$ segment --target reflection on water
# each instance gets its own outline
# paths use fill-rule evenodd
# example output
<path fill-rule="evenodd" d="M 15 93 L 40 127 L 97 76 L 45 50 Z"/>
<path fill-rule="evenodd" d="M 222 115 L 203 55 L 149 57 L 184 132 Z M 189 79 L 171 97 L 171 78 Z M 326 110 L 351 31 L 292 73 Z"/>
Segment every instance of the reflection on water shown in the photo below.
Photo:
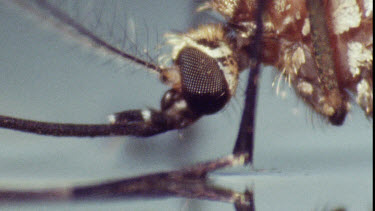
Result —
<path fill-rule="evenodd" d="M 237 163 L 231 156 L 225 158 L 195 165 L 196 166 L 175 171 L 165 172 L 132 178 L 95 184 L 83 185 L 72 188 L 65 187 L 61 188 L 48 189 L 33 188 L 28 191 L 22 190 L 5 191 L 6 188 L 0 191 L 0 201 L 5 207 L 12 206 L 13 202 L 42 201 L 56 202 L 48 206 L 56 208 L 62 208 L 61 201 L 65 201 L 66 205 L 75 205 L 68 201 L 84 200 L 83 206 L 101 201 L 99 208 L 111 208 L 114 201 L 121 201 L 124 209 L 132 206 L 129 200 L 147 200 L 138 205 L 139 210 L 150 209 L 150 199 L 165 201 L 161 198 L 186 198 L 184 207 L 188 210 L 196 210 L 197 205 L 202 210 L 211 210 L 209 203 L 196 203 L 196 200 L 206 200 L 213 201 L 220 210 L 228 210 L 221 207 L 219 202 L 232 203 L 234 210 L 341 210 L 371 210 L 371 206 L 365 198 L 364 190 L 371 187 L 365 186 L 372 181 L 357 180 L 358 176 L 363 177 L 368 174 L 360 176 L 360 171 L 354 172 L 350 175 L 338 175 L 327 172 L 318 174 L 303 175 L 293 174 L 284 174 L 280 172 L 271 172 L 255 170 L 251 173 L 214 173 L 209 179 L 205 176 L 209 171 Z"/>
<path fill-rule="evenodd" d="M 53 188 L 21 190 L 25 188 L 14 189 L 6 191 L 6 187 L 0 193 L 0 201 L 9 205 L 17 201 L 21 202 L 36 201 L 50 202 L 83 200 L 89 204 L 96 201 L 101 201 L 105 204 L 115 200 L 122 200 L 126 208 L 128 200 L 141 199 L 152 200 L 168 197 L 179 197 L 197 200 L 207 200 L 221 202 L 232 203 L 235 210 L 312 210 L 344 210 L 354 207 L 363 207 L 359 204 L 367 201 L 362 199 L 364 182 L 355 181 L 361 172 L 357 171 L 352 175 L 339 175 L 326 173 L 306 175 L 295 175 L 255 170 L 251 173 L 214 173 L 210 179 L 206 175 L 211 171 L 239 163 L 243 158 L 231 156 L 208 162 L 197 164 L 189 168 L 174 171 L 158 173 L 132 178 L 73 187 Z M 194 202 L 188 200 L 186 205 L 189 210 L 193 210 Z M 349 203 L 339 202 L 343 198 L 347 198 Z M 206 210 L 208 209 L 203 203 L 201 209 Z M 229 188 L 218 187 L 218 184 L 223 185 Z"/>
<path fill-rule="evenodd" d="M 243 165 L 244 156 L 230 156 L 220 159 L 195 165 L 191 167 L 175 171 L 165 172 L 121 180 L 83 186 L 56 188 L 40 189 L 0 190 L 0 201 L 8 202 L 21 201 L 69 201 L 93 199 L 97 200 L 112 199 L 126 199 L 138 197 L 142 199 L 150 198 L 173 197 L 177 197 L 233 203 L 236 210 L 254 210 L 254 200 L 253 193 L 247 190 L 243 193 L 237 192 L 219 187 L 211 183 L 207 178 L 207 174 L 211 171 L 225 167 L 236 165 Z"/>

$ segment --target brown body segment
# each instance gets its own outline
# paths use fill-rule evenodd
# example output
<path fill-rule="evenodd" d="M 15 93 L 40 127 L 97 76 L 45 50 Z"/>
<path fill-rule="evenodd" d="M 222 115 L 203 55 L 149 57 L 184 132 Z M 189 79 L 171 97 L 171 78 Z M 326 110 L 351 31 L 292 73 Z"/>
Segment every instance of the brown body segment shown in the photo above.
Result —
<path fill-rule="evenodd" d="M 356 101 L 364 110 L 367 116 L 372 116 L 373 110 L 372 71 L 373 19 L 372 4 L 367 0 L 321 0 L 317 1 L 291 0 L 271 1 L 267 6 L 264 18 L 265 29 L 263 43 L 264 50 L 262 60 L 264 64 L 275 66 L 294 88 L 297 94 L 318 113 L 328 118 L 333 125 L 341 125 L 350 107 L 348 90 L 356 94 Z M 205 4 L 202 8 L 211 8 L 222 14 L 237 30 L 238 36 L 237 40 L 252 39 L 256 27 L 254 16 L 256 5 L 255 0 L 213 0 Z M 236 46 L 241 48 L 249 44 L 243 41 L 243 46 Z"/>
<path fill-rule="evenodd" d="M 323 92 L 326 103 L 323 108 L 323 113 L 328 116 L 331 123 L 335 125 L 341 125 L 345 119 L 347 112 L 346 104 L 347 100 L 346 94 L 340 86 L 339 81 L 339 72 L 335 66 L 333 49 L 334 49 L 333 41 L 330 39 L 332 32 L 329 32 L 327 21 L 332 17 L 326 14 L 330 12 L 325 9 L 323 0 L 307 0 L 306 5 L 309 12 L 309 16 L 311 31 L 312 48 L 311 49 L 317 72 L 319 81 L 319 85 Z"/>

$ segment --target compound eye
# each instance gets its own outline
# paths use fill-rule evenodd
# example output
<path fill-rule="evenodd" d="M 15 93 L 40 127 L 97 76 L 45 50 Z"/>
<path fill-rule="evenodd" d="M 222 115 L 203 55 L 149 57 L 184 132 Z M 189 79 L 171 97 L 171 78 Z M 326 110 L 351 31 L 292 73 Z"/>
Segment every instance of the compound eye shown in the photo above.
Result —
<path fill-rule="evenodd" d="M 212 114 L 222 109 L 229 99 L 230 94 L 227 82 L 223 73 L 218 64 L 219 62 L 196 48 L 187 47 L 181 50 L 176 60 L 176 62 L 180 69 L 182 88 L 182 94 L 187 103 L 192 111 L 201 114 Z"/>

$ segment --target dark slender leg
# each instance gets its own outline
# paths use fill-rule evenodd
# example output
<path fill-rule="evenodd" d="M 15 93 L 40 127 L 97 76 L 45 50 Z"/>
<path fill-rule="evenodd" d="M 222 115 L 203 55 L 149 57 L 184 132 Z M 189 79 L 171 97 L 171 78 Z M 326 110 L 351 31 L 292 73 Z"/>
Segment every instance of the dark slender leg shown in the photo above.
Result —
<path fill-rule="evenodd" d="M 258 79 L 260 74 L 259 70 L 261 61 L 261 53 L 262 33 L 263 29 L 262 16 L 263 12 L 266 2 L 265 0 L 258 0 L 257 26 L 253 44 L 249 47 L 248 51 L 253 51 L 256 53 L 248 53 L 254 55 L 254 60 L 256 63 L 251 65 L 250 70 L 248 81 L 248 85 L 246 91 L 245 105 L 241 121 L 238 135 L 235 146 L 233 152 L 234 154 L 243 153 L 248 153 L 249 156 L 247 161 L 252 164 L 253 158 L 254 143 L 255 123 L 255 119 L 256 105 L 257 95 Z"/>

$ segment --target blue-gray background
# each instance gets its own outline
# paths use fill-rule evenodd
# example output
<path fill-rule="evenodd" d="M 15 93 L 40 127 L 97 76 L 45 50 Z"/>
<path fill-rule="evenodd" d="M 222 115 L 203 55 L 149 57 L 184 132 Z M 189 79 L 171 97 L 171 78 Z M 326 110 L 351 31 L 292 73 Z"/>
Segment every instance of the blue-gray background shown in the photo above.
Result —
<path fill-rule="evenodd" d="M 211 176 L 219 184 L 242 192 L 246 187 L 254 189 L 257 210 L 319 210 L 324 207 L 346 206 L 350 210 L 372 210 L 372 152 L 372 120 L 367 120 L 355 104 L 343 127 L 334 127 L 327 124 L 296 98 L 293 92 L 284 83 L 281 95 L 277 96 L 271 85 L 276 76 L 274 69 L 265 68 L 262 73 L 257 120 L 254 169 L 261 170 L 256 173 L 249 168 L 232 169 Z M 108 114 L 128 109 L 151 107 L 158 107 L 162 95 L 168 88 L 158 81 L 157 76 L 133 65 L 119 62 L 101 52 L 93 54 L 93 49 L 85 47 L 47 24 L 40 24 L 40 20 L 24 10 L 2 0 L 0 4 L 0 114 L 45 121 L 87 123 L 104 123 Z M 237 95 L 223 112 L 203 118 L 187 130 L 176 131 L 146 139 L 126 137 L 106 138 L 59 138 L 34 135 L 0 129 L 0 187 L 52 187 L 132 176 L 164 170 L 170 170 L 200 161 L 216 158 L 230 153 L 235 140 L 241 113 L 246 74 L 244 72 Z M 137 43 L 139 50 L 147 49 L 152 53 L 157 42 L 161 44 L 163 33 L 185 31 L 205 16 L 195 16 L 195 1 L 174 0 L 162 1 L 143 0 L 139 1 L 105 1 L 80 1 L 69 10 L 77 20 L 87 20 L 103 11 L 105 22 L 124 20 L 123 26 L 127 32 L 127 38 Z M 163 209 L 180 210 L 234 210 L 231 204 L 184 199 L 168 199 L 103 202 L 8 204 L 0 205 L 0 209 L 39 209 L 74 210 L 82 209 L 113 210 L 159 210 Z M 105 23 L 93 30 L 113 40 L 120 36 L 118 26 Z"/>

